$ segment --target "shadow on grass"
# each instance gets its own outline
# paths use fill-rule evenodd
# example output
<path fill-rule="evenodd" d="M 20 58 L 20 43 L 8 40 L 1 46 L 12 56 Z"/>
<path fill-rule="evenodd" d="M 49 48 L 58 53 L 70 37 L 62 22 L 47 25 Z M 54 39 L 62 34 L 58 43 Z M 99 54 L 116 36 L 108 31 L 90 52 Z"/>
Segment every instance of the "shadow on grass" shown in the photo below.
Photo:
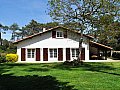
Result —
<path fill-rule="evenodd" d="M 38 75 L 30 76 L 18 76 L 4 75 L 0 75 L 0 90 L 78 90 L 76 89 L 72 89 L 75 87 L 73 86 L 68 85 L 68 82 L 61 82 L 55 79 L 57 78 L 50 76 L 36 76 Z"/>
<path fill-rule="evenodd" d="M 113 71 L 117 69 L 118 68 L 115 68 L 111 65 L 107 65 L 103 63 L 97 63 L 99 62 L 95 63 L 83 63 L 85 64 L 81 66 L 83 70 L 84 69 L 90 71 L 92 71 L 104 73 L 114 75 L 120 76 L 120 74 L 116 73 L 113 72 Z M 111 72 L 111 71 L 112 71 L 112 72 Z"/>
<path fill-rule="evenodd" d="M 34 72 L 39 71 L 37 72 L 41 71 L 39 72 L 45 72 L 50 70 L 47 68 L 31 68 L 27 70 L 25 70 L 29 72 L 36 71 Z"/>
<path fill-rule="evenodd" d="M 29 63 L 28 65 L 26 64 L 0 64 L 0 90 L 78 90 L 73 88 L 75 87 L 71 85 L 68 85 L 69 82 L 61 82 L 57 80 L 56 79 L 55 77 L 51 76 L 40 76 L 36 75 L 30 76 L 31 75 L 25 76 L 11 76 L 15 74 L 10 73 L 12 74 L 3 74 L 7 72 L 8 72 L 13 68 L 15 68 L 15 66 L 27 66 L 25 65 L 29 66 Z M 29 69 L 30 73 L 32 71 L 47 71 L 50 70 L 46 68 L 48 67 L 32 68 L 30 66 L 30 71 Z M 34 67 L 34 64 L 33 65 Z"/>
<path fill-rule="evenodd" d="M 14 68 L 16 66 L 22 67 L 25 66 L 29 66 L 27 64 L 23 64 L 13 63 L 0 63 L 0 74 L 2 74 L 6 72 L 10 71 L 10 69 Z"/>
<path fill-rule="evenodd" d="M 67 65 L 63 65 L 63 63 L 54 65 L 53 68 L 64 70 L 75 70 L 75 67 L 78 71 L 78 68 L 81 69 L 89 71 L 98 72 L 109 74 L 113 75 L 120 76 L 119 72 L 117 73 L 113 70 L 117 70 L 117 68 L 114 68 L 111 64 L 105 63 L 98 63 L 100 62 L 94 63 L 89 63 L 91 62 L 88 63 L 84 62 L 83 65 L 75 66 Z M 118 68 L 119 68 L 119 67 L 118 66 Z"/>
<path fill-rule="evenodd" d="M 72 70 L 73 66 L 69 65 L 65 65 L 62 63 L 58 63 L 54 65 L 50 68 L 56 69 L 67 70 Z"/>

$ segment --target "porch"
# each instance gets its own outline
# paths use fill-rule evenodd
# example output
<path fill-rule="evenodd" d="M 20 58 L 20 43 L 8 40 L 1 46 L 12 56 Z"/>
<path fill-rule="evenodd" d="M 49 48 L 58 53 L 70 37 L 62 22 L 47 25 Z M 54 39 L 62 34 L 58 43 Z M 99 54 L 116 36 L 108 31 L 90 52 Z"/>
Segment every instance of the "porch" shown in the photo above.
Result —
<path fill-rule="evenodd" d="M 99 43 L 98 43 L 91 41 L 90 40 L 90 45 L 89 49 L 90 47 L 89 55 L 90 53 L 89 58 L 91 60 L 106 60 L 108 59 L 106 58 L 111 56 L 111 52 L 112 48 Z"/>

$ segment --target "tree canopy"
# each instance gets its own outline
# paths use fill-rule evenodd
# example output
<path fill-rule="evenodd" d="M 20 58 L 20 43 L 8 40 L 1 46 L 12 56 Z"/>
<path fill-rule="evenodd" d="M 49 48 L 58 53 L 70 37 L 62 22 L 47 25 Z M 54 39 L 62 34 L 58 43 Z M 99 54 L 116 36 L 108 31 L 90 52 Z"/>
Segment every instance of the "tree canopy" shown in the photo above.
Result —
<path fill-rule="evenodd" d="M 120 9 L 119 4 L 119 0 L 49 0 L 48 2 L 49 8 L 49 12 L 50 16 L 54 19 L 53 20 L 64 23 L 69 23 L 71 22 L 76 24 L 77 21 L 78 25 L 77 29 L 79 26 L 80 30 L 86 30 L 86 29 L 91 27 L 94 28 L 98 28 L 98 26 L 100 27 L 102 25 L 103 21 L 101 18 L 105 15 L 105 16 L 108 15 L 113 17 L 115 19 L 113 20 L 118 20 L 120 14 L 119 7 Z"/>

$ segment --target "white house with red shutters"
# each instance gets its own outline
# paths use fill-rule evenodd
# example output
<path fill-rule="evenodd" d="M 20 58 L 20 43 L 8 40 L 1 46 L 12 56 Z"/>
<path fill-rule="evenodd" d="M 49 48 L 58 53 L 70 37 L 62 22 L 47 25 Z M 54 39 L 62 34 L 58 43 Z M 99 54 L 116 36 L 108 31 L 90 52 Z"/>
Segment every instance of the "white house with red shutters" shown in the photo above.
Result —
<path fill-rule="evenodd" d="M 44 31 L 31 36 L 25 38 L 21 40 L 14 42 L 14 43 L 17 47 L 17 52 L 19 59 L 18 57 L 18 62 L 36 62 L 40 63 L 49 62 L 57 62 L 72 61 L 72 60 L 77 58 L 78 56 L 78 51 L 80 34 L 78 31 L 72 30 L 69 29 L 61 26 L 59 26 L 46 30 L 44 28 Z M 93 60 L 107 60 L 107 53 L 109 50 L 110 52 L 112 48 L 98 43 L 92 41 L 94 37 L 87 35 L 84 34 L 83 36 L 82 51 L 81 55 L 81 59 L 87 62 L 88 61 L 95 59 Z"/>

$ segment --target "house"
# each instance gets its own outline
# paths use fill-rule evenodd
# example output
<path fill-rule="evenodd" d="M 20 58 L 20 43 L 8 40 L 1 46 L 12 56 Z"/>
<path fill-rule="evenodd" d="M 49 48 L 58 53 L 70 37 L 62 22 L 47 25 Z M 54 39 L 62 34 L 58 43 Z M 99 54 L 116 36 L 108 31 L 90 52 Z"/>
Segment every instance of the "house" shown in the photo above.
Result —
<path fill-rule="evenodd" d="M 59 26 L 46 30 L 44 28 L 44 31 L 31 36 L 25 38 L 21 40 L 14 42 L 14 43 L 17 47 L 17 53 L 19 57 L 18 62 L 36 62 L 40 63 L 47 62 L 63 62 L 67 60 L 71 61 L 72 60 L 76 59 L 78 56 L 78 51 L 79 44 L 80 34 L 78 31 L 72 30 L 69 29 L 61 26 Z M 81 59 L 87 62 L 87 61 L 94 60 L 100 60 L 102 59 L 107 60 L 107 53 L 109 50 L 110 52 L 112 48 L 98 43 L 92 41 L 94 37 L 87 35 L 83 34 L 83 39 L 82 48 Z"/>

